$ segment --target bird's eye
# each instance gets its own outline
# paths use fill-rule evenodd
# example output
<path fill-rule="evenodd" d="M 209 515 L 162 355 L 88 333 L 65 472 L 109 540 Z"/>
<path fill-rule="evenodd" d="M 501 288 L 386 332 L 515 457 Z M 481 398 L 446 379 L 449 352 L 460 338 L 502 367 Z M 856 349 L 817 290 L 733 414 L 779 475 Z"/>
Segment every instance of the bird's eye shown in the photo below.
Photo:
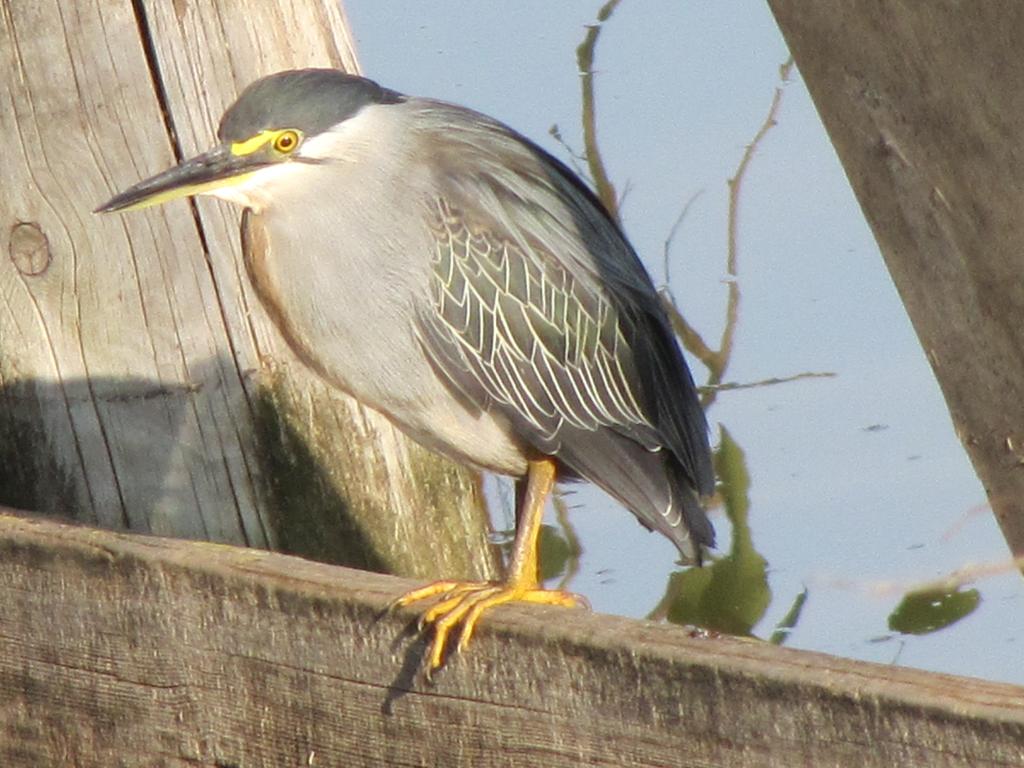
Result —
<path fill-rule="evenodd" d="M 300 139 L 299 134 L 293 130 L 284 130 L 276 136 L 273 142 L 273 146 L 276 151 L 285 154 L 289 153 L 295 150 L 299 143 Z"/>

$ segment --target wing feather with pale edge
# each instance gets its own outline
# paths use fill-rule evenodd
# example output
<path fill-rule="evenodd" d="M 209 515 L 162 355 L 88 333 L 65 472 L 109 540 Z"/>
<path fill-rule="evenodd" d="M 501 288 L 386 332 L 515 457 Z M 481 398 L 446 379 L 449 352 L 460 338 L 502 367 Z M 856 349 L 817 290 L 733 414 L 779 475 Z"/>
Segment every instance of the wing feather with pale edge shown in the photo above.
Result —
<path fill-rule="evenodd" d="M 574 440 L 564 453 L 579 456 L 581 435 L 608 430 L 654 455 L 666 448 L 692 491 L 708 495 L 714 487 L 706 427 L 691 377 L 677 347 L 653 286 L 634 252 L 593 195 L 560 162 L 498 123 L 489 124 L 492 132 L 485 142 L 478 133 L 460 138 L 457 119 L 444 126 L 444 139 L 434 142 L 433 150 L 451 154 L 441 167 L 471 165 L 474 173 L 447 173 L 438 184 L 447 193 L 433 204 L 431 302 L 419 310 L 418 326 L 424 346 L 437 367 L 476 407 L 501 410 L 536 449 L 558 457 L 564 438 Z M 683 514 L 701 543 L 710 543 L 710 527 L 693 500 L 682 499 Z M 440 120 L 454 106 L 434 104 Z"/>

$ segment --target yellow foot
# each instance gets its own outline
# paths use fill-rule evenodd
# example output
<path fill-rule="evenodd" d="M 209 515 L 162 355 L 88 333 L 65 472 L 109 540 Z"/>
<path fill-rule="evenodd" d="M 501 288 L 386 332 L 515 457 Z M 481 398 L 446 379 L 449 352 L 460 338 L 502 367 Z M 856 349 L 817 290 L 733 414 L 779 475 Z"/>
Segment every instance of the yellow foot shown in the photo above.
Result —
<path fill-rule="evenodd" d="M 420 629 L 429 624 L 434 632 L 428 659 L 428 673 L 442 666 L 450 634 L 458 628 L 457 653 L 468 647 L 478 621 L 485 611 L 502 604 L 516 602 L 573 607 L 587 604 L 583 597 L 564 591 L 543 589 L 526 583 L 440 581 L 412 591 L 397 599 L 391 607 L 401 607 L 429 598 L 440 596 L 441 601 L 423 613 L 419 621 Z"/>

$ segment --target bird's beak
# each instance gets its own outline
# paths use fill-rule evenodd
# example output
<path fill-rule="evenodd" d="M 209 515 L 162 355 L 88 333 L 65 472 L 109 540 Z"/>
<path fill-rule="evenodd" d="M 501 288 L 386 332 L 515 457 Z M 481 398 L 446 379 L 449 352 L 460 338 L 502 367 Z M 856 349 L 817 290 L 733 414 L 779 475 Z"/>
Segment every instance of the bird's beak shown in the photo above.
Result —
<path fill-rule="evenodd" d="M 225 144 L 197 156 L 159 174 L 136 184 L 117 195 L 96 209 L 95 213 L 103 213 L 139 209 L 188 196 L 212 192 L 218 189 L 237 184 L 246 176 L 270 163 L 263 153 L 237 154 L 232 151 L 232 145 Z"/>

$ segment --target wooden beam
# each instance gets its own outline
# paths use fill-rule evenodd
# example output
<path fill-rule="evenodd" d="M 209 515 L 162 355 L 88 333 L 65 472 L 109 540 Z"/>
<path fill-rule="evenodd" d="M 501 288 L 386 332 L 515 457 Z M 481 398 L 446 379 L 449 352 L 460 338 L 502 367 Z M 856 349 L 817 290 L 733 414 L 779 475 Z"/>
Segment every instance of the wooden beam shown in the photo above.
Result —
<path fill-rule="evenodd" d="M 1021 151 L 1021 116 L 1024 112 L 1024 58 L 1020 53 L 1020 30 L 1024 29 L 1024 4 L 1017 2 L 880 2 L 876 0 L 768 0 L 837 151 L 944 394 L 954 424 L 983 484 L 1008 544 L 1016 556 L 1024 555 L 1024 322 L 1024 155 Z"/>
<path fill-rule="evenodd" d="M 386 604 L 412 582 L 254 550 L 106 532 L 0 513 L 0 764 L 7 766 L 67 765 L 256 766 L 511 765 L 708 766 L 1006 766 L 1024 762 L 1024 688 L 781 649 L 756 640 L 693 636 L 682 628 L 564 609 L 502 608 L 487 615 L 472 646 L 427 684 L 416 675 L 424 644 L 406 632 L 411 615 L 380 615 Z"/>
<path fill-rule="evenodd" d="M 133 214 L 98 216 L 91 211 L 115 192 L 213 144 L 220 114 L 249 82 L 274 70 L 306 66 L 357 67 L 338 0 L 293 0 L 287 3 L 234 0 L 61 2 L 57 0 L 0 0 L 0 132 L 14 140 L 0 160 L 0 230 L 6 258 L 0 258 L 0 503 L 69 516 L 91 525 L 282 550 L 329 561 L 421 577 L 494 575 L 499 560 L 488 540 L 489 521 L 476 475 L 413 444 L 384 417 L 363 408 L 307 371 L 276 332 L 245 280 L 239 244 L 239 210 L 220 201 L 178 202 Z"/>

